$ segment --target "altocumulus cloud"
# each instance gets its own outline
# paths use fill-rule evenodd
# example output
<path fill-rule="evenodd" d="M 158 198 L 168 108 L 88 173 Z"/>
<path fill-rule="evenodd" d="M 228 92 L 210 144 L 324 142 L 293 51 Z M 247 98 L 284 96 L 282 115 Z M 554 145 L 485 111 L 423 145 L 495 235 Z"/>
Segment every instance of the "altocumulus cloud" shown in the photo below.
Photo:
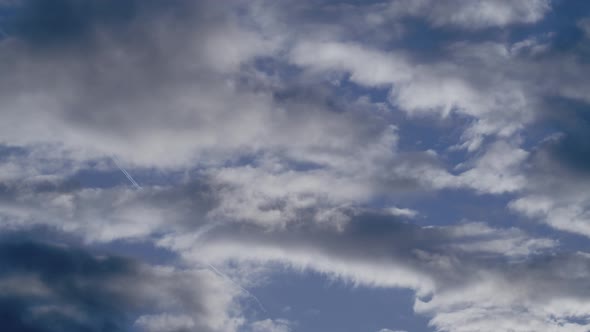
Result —
<path fill-rule="evenodd" d="M 414 313 L 429 320 L 429 328 L 438 331 L 588 331 L 590 327 L 590 260 L 586 243 L 590 232 L 588 79 L 590 47 L 589 6 L 580 1 L 523 0 L 454 1 L 266 1 L 12 0 L 0 3 L 0 325 L 10 331 L 166 331 L 275 332 L 304 331 L 314 322 L 257 310 L 248 300 L 248 288 L 264 289 L 276 269 L 296 274 L 318 273 L 326 279 L 359 288 L 412 290 Z M 387 321 L 371 329 L 386 332 L 419 329 Z M 118 166 L 130 172 L 143 189 L 130 185 Z M 376 326 L 363 323 L 363 312 L 356 312 L 360 326 Z M 166 253 L 156 264 L 152 253 Z M 126 247 L 142 247 L 130 255 Z M 346 328 L 333 321 L 334 330 Z"/>

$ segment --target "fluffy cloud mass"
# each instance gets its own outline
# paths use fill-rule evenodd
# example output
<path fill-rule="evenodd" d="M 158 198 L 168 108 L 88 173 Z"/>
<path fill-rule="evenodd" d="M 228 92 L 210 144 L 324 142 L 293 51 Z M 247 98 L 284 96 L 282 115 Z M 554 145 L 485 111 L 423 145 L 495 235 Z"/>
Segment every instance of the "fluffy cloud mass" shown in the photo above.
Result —
<path fill-rule="evenodd" d="M 3 327 L 13 331 L 101 331 L 107 329 L 113 331 L 127 331 L 132 325 L 138 325 L 149 331 L 182 331 L 193 330 L 208 331 L 231 330 L 242 318 L 232 313 L 233 297 L 237 295 L 227 291 L 223 280 L 219 280 L 212 272 L 205 270 L 182 270 L 161 266 L 150 266 L 115 256 L 94 256 L 82 250 L 35 242 L 5 240 L 1 245 L 2 272 L 0 278 L 0 309 Z M 146 313 L 135 320 L 131 313 Z"/>
<path fill-rule="evenodd" d="M 590 154 L 589 6 L 579 1 L 524 0 L 454 1 L 370 1 L 56 0 L 16 0 L 0 3 L 0 325 L 12 331 L 167 331 L 171 332 L 422 331 L 469 332 L 588 331 L 590 327 L 590 247 Z M 355 325 L 286 295 L 305 295 L 315 302 L 323 302 L 322 294 L 306 292 L 317 281 L 345 286 L 325 305 L 354 319 Z M 351 290 L 367 303 L 353 310 L 338 298 Z M 402 289 L 412 294 L 404 302 L 392 295 L 383 306 L 380 295 Z M 291 286 L 284 294 L 277 290 L 278 281 Z"/>

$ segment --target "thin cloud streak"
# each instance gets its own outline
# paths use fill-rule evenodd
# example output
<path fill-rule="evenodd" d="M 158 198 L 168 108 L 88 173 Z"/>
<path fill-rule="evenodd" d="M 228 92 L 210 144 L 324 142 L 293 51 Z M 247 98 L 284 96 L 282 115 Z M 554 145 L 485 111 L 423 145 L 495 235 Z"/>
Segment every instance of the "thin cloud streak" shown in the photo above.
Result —
<path fill-rule="evenodd" d="M 125 168 L 121 166 L 120 162 L 119 162 L 115 156 L 111 157 L 111 158 L 116 166 L 117 166 L 126 177 L 136 189 L 141 190 L 143 189 L 134 179 L 128 172 Z"/>

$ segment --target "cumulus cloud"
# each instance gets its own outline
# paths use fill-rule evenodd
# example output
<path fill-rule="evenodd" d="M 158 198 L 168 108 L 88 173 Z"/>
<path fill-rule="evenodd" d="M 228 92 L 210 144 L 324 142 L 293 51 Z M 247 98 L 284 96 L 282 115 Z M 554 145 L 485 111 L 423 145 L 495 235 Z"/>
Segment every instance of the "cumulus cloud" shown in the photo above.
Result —
<path fill-rule="evenodd" d="M 174 5 L 123 3 L 91 1 L 83 5 L 73 1 L 60 2 L 61 7 L 50 12 L 68 16 L 40 19 L 36 16 L 48 5 L 41 1 L 28 1 L 14 19 L 14 33 L 2 41 L 4 70 L 12 69 L 11 78 L 2 83 L 7 103 L 3 107 L 19 111 L 6 116 L 3 141 L 21 143 L 54 142 L 76 150 L 83 150 L 96 155 L 115 154 L 123 160 L 152 164 L 159 160 L 169 166 L 185 161 L 198 146 L 217 145 L 233 136 L 239 140 L 249 140 L 246 125 L 240 129 L 229 123 L 226 132 L 212 136 L 202 132 L 213 123 L 221 123 L 223 118 L 239 120 L 265 121 L 264 116 L 249 117 L 244 114 L 249 107 L 259 108 L 268 102 L 266 97 L 238 93 L 226 74 L 266 49 L 264 40 L 252 41 L 252 35 L 236 26 L 222 8 L 206 2 L 180 2 Z M 55 27 L 52 20 L 64 22 L 62 27 Z M 204 117 L 203 109 L 218 119 Z M 245 115 L 242 120 L 226 112 Z M 7 129 L 18 124 L 21 129 L 17 131 Z M 210 13 L 209 19 L 198 15 L 205 12 Z M 214 109 L 223 109 L 225 114 L 219 113 Z M 235 93 L 237 99 L 226 97 Z M 171 52 L 182 48 L 184 52 Z"/>

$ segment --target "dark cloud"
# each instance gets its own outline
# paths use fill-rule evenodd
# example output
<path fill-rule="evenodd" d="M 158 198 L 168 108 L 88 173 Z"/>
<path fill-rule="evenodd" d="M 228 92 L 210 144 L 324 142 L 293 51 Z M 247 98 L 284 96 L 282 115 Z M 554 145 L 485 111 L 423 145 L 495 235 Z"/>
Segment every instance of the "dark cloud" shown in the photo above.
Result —
<path fill-rule="evenodd" d="M 385 269 L 389 265 L 412 271 L 418 275 L 436 275 L 435 284 L 442 285 L 451 281 L 444 278 L 451 278 L 455 280 L 465 272 L 486 267 L 502 269 L 512 261 L 545 254 L 556 246 L 556 242 L 546 238 L 534 238 L 517 228 L 501 229 L 493 228 L 486 224 L 475 222 L 436 227 L 427 227 L 416 225 L 406 217 L 393 215 L 392 212 L 353 208 L 332 209 L 323 222 L 308 222 L 317 218 L 314 214 L 327 214 L 323 209 L 301 211 L 302 215 L 297 223 L 287 224 L 285 228 L 271 230 L 255 225 L 218 225 L 207 232 L 200 239 L 201 243 L 193 243 L 197 249 L 208 244 L 227 243 L 229 247 L 237 244 L 245 246 L 278 248 L 298 253 L 305 252 L 312 256 L 316 254 L 359 264 L 368 263 L 378 269 L 381 263 Z M 171 235 L 163 242 L 174 248 L 176 235 Z M 289 254 L 277 260 L 289 261 Z M 258 258 L 244 253 L 245 257 L 255 260 Z M 222 246 L 218 250 L 223 252 Z M 315 268 L 322 270 L 321 266 Z"/>
<path fill-rule="evenodd" d="M 562 98 L 556 98 L 547 102 L 547 108 L 551 108 L 551 112 L 548 116 L 549 120 L 544 124 L 555 131 L 555 136 L 544 143 L 538 153 L 542 154 L 546 153 L 549 158 L 554 162 L 574 172 L 581 174 L 588 174 L 590 171 L 590 105 L 580 101 Z"/>
<path fill-rule="evenodd" d="M 220 320 L 227 319 L 223 300 L 219 303 L 219 298 L 232 297 L 231 292 L 220 294 L 223 290 L 212 274 L 205 271 L 184 271 L 151 267 L 130 259 L 114 256 L 92 254 L 87 251 L 70 247 L 16 239 L 4 238 L 0 246 L 0 327 L 14 332 L 29 331 L 50 332 L 65 331 L 129 331 L 138 321 L 146 323 L 140 326 L 150 331 L 150 318 L 163 312 L 171 317 L 164 325 L 158 325 L 164 331 L 185 331 L 187 326 L 204 331 L 216 330 L 208 321 L 215 321 L 218 325 Z M 191 317 L 184 319 L 184 327 L 174 323 L 173 317 Z"/>
<path fill-rule="evenodd" d="M 133 317 L 133 308 L 137 306 L 135 295 L 122 291 L 110 290 L 117 278 L 132 276 L 140 279 L 138 267 L 134 262 L 119 257 L 94 257 L 85 251 L 38 243 L 13 241 L 0 244 L 0 280 L 15 278 L 19 289 L 3 289 L 0 295 L 0 325 L 11 331 L 125 331 Z M 28 284 L 27 280 L 35 280 L 46 289 L 36 295 L 33 289 L 38 286 Z M 19 296 L 19 292 L 28 292 L 33 293 Z"/>
<path fill-rule="evenodd" d="M 133 0 L 116 1 L 112 0 L 100 1 L 59 0 L 50 2 L 39 0 L 27 0 L 21 2 L 14 11 L 14 15 L 10 17 L 5 28 L 7 32 L 26 40 L 35 47 L 52 47 L 76 44 L 87 44 L 93 40 L 97 28 L 123 24 L 129 22 L 136 14 L 138 10 L 138 2 Z"/>

